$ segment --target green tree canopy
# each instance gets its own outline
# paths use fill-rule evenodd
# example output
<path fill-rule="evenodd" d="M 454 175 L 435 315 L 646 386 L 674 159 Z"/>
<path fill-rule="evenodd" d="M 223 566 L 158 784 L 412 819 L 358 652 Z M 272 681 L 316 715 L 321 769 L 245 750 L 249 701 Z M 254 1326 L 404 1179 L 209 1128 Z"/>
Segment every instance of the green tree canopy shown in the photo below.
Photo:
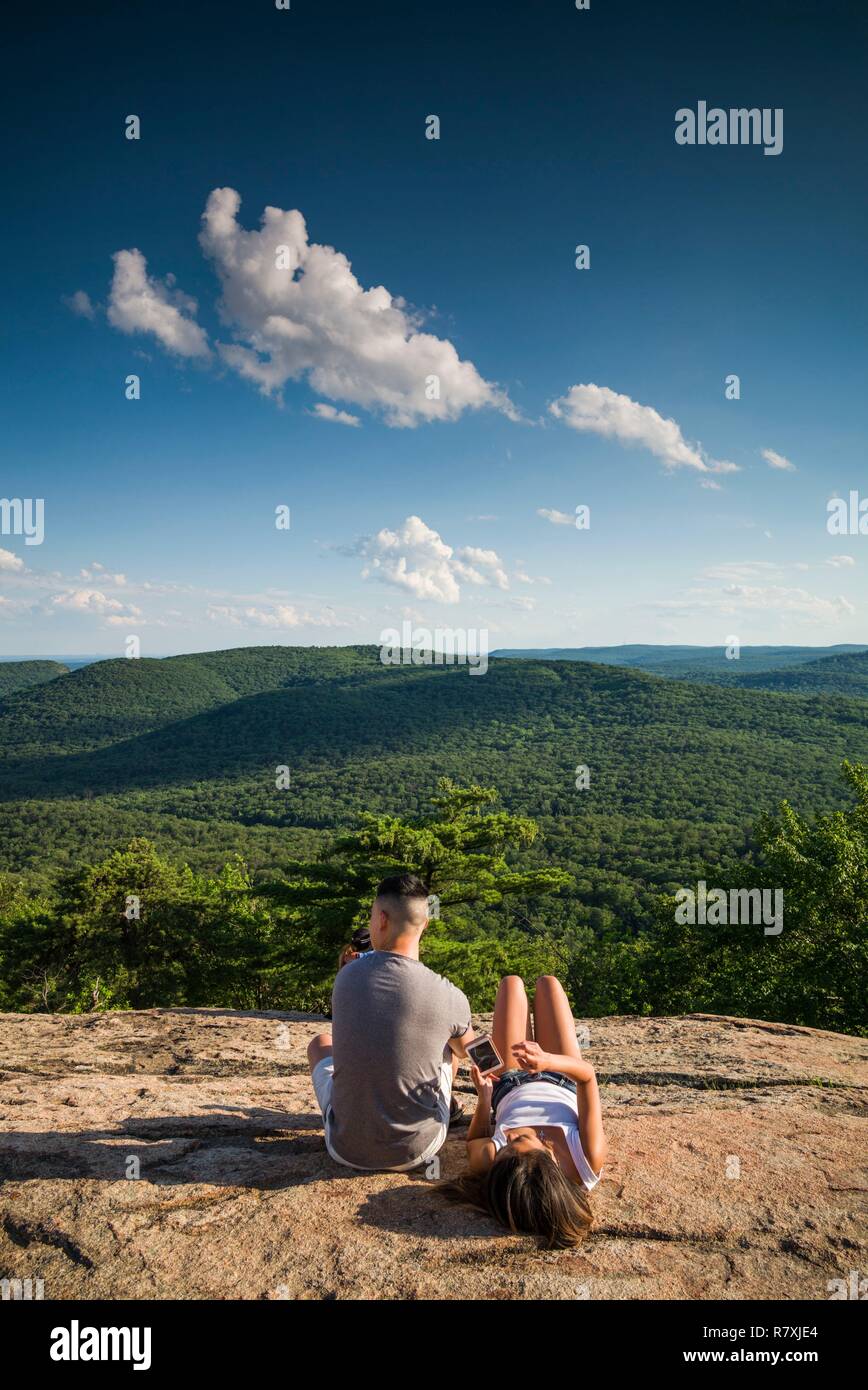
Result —
<path fill-rule="evenodd" d="M 375 887 L 384 877 L 408 871 L 419 877 L 451 924 L 466 920 L 467 909 L 498 906 L 509 896 L 531 897 L 572 887 L 572 875 L 558 868 L 516 869 L 507 856 L 532 844 L 539 830 L 532 819 L 492 808 L 499 797 L 495 789 L 472 785 L 464 788 L 443 777 L 427 814 L 406 821 L 392 815 L 361 814 L 357 831 L 338 838 L 317 862 L 288 862 L 283 881 L 270 882 L 252 891 L 288 912 L 289 939 L 281 957 L 303 955 L 306 968 L 311 969 L 319 959 L 324 970 L 333 970 L 335 955 L 357 927 L 367 923 Z"/>

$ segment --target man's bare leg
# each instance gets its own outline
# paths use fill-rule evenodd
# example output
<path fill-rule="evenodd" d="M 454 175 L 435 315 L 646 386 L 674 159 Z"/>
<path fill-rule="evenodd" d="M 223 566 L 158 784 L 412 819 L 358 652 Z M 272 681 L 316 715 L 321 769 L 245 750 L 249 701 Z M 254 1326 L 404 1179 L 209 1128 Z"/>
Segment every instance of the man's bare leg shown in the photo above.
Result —
<path fill-rule="evenodd" d="M 313 1038 L 308 1045 L 307 1054 L 311 1073 L 315 1069 L 316 1065 L 325 1058 L 331 1056 L 333 1049 L 331 1033 L 322 1033 Z"/>

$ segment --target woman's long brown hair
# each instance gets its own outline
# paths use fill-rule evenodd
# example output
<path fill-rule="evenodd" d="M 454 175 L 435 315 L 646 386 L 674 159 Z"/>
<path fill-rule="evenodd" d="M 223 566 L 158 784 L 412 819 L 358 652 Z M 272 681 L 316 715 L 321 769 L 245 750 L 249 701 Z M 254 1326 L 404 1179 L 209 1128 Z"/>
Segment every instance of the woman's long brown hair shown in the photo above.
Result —
<path fill-rule="evenodd" d="M 535 1151 L 528 1153 L 508 1153 L 498 1158 L 484 1174 L 466 1174 L 459 1178 L 439 1184 L 439 1189 L 447 1198 L 482 1210 L 513 1232 L 534 1235 L 544 1249 L 561 1249 L 573 1247 L 585 1239 L 589 1233 L 593 1218 L 587 1192 L 568 1180 L 553 1157 L 547 1152 Z"/>

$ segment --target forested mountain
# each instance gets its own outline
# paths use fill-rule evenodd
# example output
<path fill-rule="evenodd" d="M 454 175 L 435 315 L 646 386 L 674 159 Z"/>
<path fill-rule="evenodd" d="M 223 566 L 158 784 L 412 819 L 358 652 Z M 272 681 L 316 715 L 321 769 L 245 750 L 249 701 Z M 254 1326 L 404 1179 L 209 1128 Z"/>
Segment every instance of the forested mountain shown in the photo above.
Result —
<path fill-rule="evenodd" d="M 22 661 L 0 661 L 0 702 L 9 694 L 51 681 L 69 672 L 67 666 L 59 662 L 48 660 L 24 660 Z"/>
<path fill-rule="evenodd" d="M 166 658 L 109 659 L 82 666 L 26 697 L 0 701 L 0 746 L 7 757 L 12 749 L 38 757 L 95 748 L 153 730 L 230 703 L 235 699 L 298 684 L 313 687 L 324 682 L 335 682 L 370 666 L 370 648 L 326 648 L 254 647 Z"/>
<path fill-rule="evenodd" d="M 624 870 L 636 882 L 653 869 L 674 874 L 680 861 L 682 837 L 717 853 L 740 842 L 753 817 L 788 797 L 805 810 L 828 810 L 839 803 L 838 768 L 843 758 L 868 759 L 868 704 L 841 696 L 792 696 L 663 680 L 637 671 L 573 661 L 496 660 L 484 676 L 470 675 L 465 667 L 383 667 L 374 648 L 289 648 L 267 646 L 157 660 L 104 661 L 0 702 L 0 799 L 4 829 L 0 868 L 39 867 L 102 850 L 122 835 L 141 833 L 210 865 L 234 848 L 252 854 L 254 862 L 275 863 L 287 841 L 307 844 L 348 824 L 362 808 L 404 814 L 418 811 L 441 775 L 495 785 L 508 809 L 544 819 L 550 844 L 572 859 L 581 844 L 591 859 L 624 855 Z M 289 768 L 290 788 L 277 790 L 278 767 Z M 589 769 L 588 789 L 575 788 L 580 764 Z"/>
<path fill-rule="evenodd" d="M 804 816 L 837 811 L 853 803 L 840 778 L 841 762 L 868 763 L 868 700 L 838 693 L 834 682 L 863 681 L 868 654 L 849 653 L 755 678 L 781 682 L 781 691 L 660 678 L 637 669 L 573 660 L 495 659 L 484 676 L 447 666 L 384 667 L 375 647 L 298 648 L 262 647 L 169 658 L 101 661 L 0 699 L 0 980 L 11 1007 L 38 1007 L 52 979 L 66 1007 L 88 1007 L 91 988 L 120 1003 L 248 1001 L 247 1007 L 323 1002 L 323 964 L 311 974 L 303 871 L 291 954 L 268 964 L 288 928 L 260 906 L 245 908 L 251 884 L 283 872 L 290 861 L 315 861 L 368 812 L 388 819 L 421 815 L 442 777 L 498 789 L 505 812 L 537 821 L 541 832 L 520 853 L 524 872 L 557 871 L 564 886 L 546 896 L 522 895 L 475 907 L 432 934 L 431 958 L 485 996 L 498 969 L 564 969 L 585 1013 L 670 1007 L 668 951 L 676 968 L 685 948 L 659 935 L 649 958 L 623 951 L 654 927 L 664 895 L 700 878 L 739 882 L 756 862 L 756 819 L 788 799 Z M 843 984 L 828 988 L 819 1014 L 795 988 L 798 941 L 771 995 L 757 974 L 741 996 L 738 952 L 703 985 L 703 940 L 689 944 L 694 966 L 677 1007 L 727 1007 L 727 999 L 775 998 L 776 1017 L 830 1021 L 857 1017 Z M 133 985 L 120 957 L 124 895 L 141 885 L 160 921 L 161 983 Z M 194 988 L 181 966 L 180 912 L 211 964 Z M 79 952 L 87 941 L 103 942 L 114 965 L 93 965 L 95 983 L 87 985 Z M 844 844 L 841 863 L 858 861 Z"/>
<path fill-rule="evenodd" d="M 750 684 L 746 678 L 789 670 L 830 657 L 837 658 L 865 652 L 867 648 L 845 644 L 828 647 L 807 647 L 741 646 L 738 658 L 727 659 L 725 646 L 712 647 L 632 644 L 623 646 L 543 649 L 501 649 L 491 654 L 496 657 L 592 662 L 638 669 L 669 678 L 731 684 Z M 838 693 L 861 693 L 855 690 Z M 759 687 L 761 682 L 751 682 Z"/>
<path fill-rule="evenodd" d="M 739 682 L 743 688 L 763 689 L 788 694 L 838 694 L 868 697 L 868 652 L 851 652 L 805 663 L 793 668 L 754 675 L 744 675 Z"/>

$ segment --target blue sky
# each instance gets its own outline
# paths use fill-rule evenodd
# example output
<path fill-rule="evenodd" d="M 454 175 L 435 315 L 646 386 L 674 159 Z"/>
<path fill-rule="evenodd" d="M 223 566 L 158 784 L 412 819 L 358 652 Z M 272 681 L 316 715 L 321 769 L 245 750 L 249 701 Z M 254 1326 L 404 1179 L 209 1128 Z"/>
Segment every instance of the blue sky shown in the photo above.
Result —
<path fill-rule="evenodd" d="M 486 628 L 491 647 L 667 642 L 864 642 L 868 537 L 827 533 L 827 499 L 868 487 L 865 460 L 864 120 L 858 81 L 866 20 L 845 3 L 699 6 L 593 3 L 391 5 L 293 1 L 288 13 L 263 3 L 91 8 L 87 18 L 50 4 L 14 37 L 7 90 L 16 113 L 4 263 L 5 498 L 45 499 L 44 542 L 0 534 L 0 654 L 120 653 L 135 633 L 144 656 L 249 644 L 374 641 L 405 617 L 423 626 Z M 783 109 L 783 151 L 675 144 L 675 111 L 708 106 Z M 294 263 L 275 280 L 278 236 Z M 141 377 L 141 400 L 124 399 L 127 375 Z M 127 115 L 141 117 L 141 139 L 125 139 Z M 575 269 L 576 245 L 590 246 L 590 269 Z M 571 524 L 577 505 L 590 507 L 589 530 Z M 740 376 L 740 400 L 723 394 L 729 373 Z M 291 508 L 290 530 L 275 529 L 278 505 Z M 278 216 L 261 232 L 266 205 L 304 218 Z M 424 138 L 430 114 L 440 116 L 440 140 Z M 440 376 L 440 401 L 424 395 L 430 375 Z"/>

